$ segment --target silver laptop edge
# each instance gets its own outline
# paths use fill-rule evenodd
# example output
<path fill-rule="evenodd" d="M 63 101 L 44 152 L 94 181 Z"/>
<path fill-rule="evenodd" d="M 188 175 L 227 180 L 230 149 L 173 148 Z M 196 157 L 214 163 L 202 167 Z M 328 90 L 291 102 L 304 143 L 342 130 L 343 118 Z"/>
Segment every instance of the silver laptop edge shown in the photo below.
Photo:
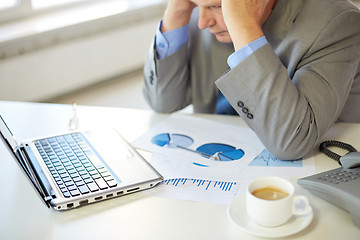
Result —
<path fill-rule="evenodd" d="M 92 146 L 91 140 L 86 140 L 95 152 L 98 157 L 105 163 L 108 169 L 119 180 L 117 186 L 108 189 L 77 196 L 73 196 L 69 198 L 65 198 L 56 183 L 34 144 L 36 140 L 44 139 L 47 137 L 24 141 L 18 144 L 8 126 L 0 114 L 0 129 L 1 137 L 8 148 L 28 177 L 40 197 L 47 207 L 51 207 L 56 210 L 64 210 L 71 209 L 89 204 L 143 190 L 153 187 L 164 179 L 117 131 L 119 139 L 135 157 L 125 161 L 137 161 L 140 168 L 139 171 L 143 171 L 147 178 L 145 181 L 139 181 L 136 179 L 132 182 L 122 181 L 122 176 L 118 176 L 120 170 L 121 175 L 132 174 L 126 172 L 126 166 L 122 173 L 120 169 L 115 171 L 100 157 L 96 147 Z M 81 133 L 87 138 L 86 134 Z M 113 165 L 118 168 L 118 165 Z M 111 149 L 114 151 L 117 149 Z M 126 176 L 129 178 L 132 176 Z"/>
<path fill-rule="evenodd" d="M 34 187 L 42 201 L 44 202 L 47 207 L 50 207 L 48 194 L 46 194 L 44 189 L 43 188 L 35 175 L 34 169 L 30 166 L 30 163 L 25 155 L 23 150 L 14 137 L 11 132 L 1 115 L 0 116 L 0 132 L 1 138 L 4 143 L 7 147 L 10 152 L 24 172 L 27 176 L 33 187 Z"/>

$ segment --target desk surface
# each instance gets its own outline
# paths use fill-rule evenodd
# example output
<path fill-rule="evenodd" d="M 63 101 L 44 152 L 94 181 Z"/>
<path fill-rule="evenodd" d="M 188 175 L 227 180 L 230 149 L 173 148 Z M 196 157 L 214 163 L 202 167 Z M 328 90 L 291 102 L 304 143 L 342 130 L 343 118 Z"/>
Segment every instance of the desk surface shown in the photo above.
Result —
<path fill-rule="evenodd" d="M 69 211 L 61 212 L 46 208 L 17 164 L 1 142 L 0 147 L 0 187 L 2 191 L 0 199 L 0 239 L 141 239 L 261 239 L 245 233 L 232 223 L 227 216 L 227 206 L 157 197 L 136 193 L 90 205 Z M 39 104 L 35 103 L 0 102 L 0 112 L 6 119 L 15 136 L 19 139 L 24 139 L 66 131 L 68 122 L 72 109 L 70 105 Z M 162 114 L 157 114 L 150 111 L 127 109 L 79 106 L 78 113 L 81 127 L 86 128 L 101 124 L 108 124 L 115 127 L 131 142 L 146 132 L 159 121 L 166 119 L 170 115 Z M 296 193 L 307 195 L 314 209 L 314 219 L 308 228 L 285 239 L 348 239 L 360 239 L 360 230 L 353 225 L 350 215 L 342 210 L 318 198 L 307 191 L 296 185 Z M 341 124 L 334 125 L 327 134 L 326 139 L 335 139 L 351 143 L 355 148 L 360 149 L 360 124 Z M 314 150 L 314 157 L 317 171 L 322 171 L 338 167 L 337 163 L 331 160 Z M 244 122 L 237 117 L 213 115 L 196 115 L 200 117 L 229 124 L 245 126 Z"/>

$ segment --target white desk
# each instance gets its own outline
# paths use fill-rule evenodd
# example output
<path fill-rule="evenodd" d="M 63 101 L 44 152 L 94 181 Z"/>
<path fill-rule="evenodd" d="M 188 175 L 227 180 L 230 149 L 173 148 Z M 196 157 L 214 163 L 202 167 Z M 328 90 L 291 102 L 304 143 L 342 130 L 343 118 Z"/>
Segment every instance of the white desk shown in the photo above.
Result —
<path fill-rule="evenodd" d="M 260 239 L 244 232 L 230 222 L 227 216 L 227 206 L 163 198 L 136 193 L 90 205 L 69 211 L 59 212 L 45 207 L 15 161 L 1 142 L 0 147 L 0 187 L 1 191 L 0 204 L 0 239 L 158 239 Z M 66 131 L 71 111 L 71 105 L 59 105 L 28 103 L 0 102 L 0 112 L 5 118 L 16 136 L 20 139 L 28 138 Z M 314 219 L 308 228 L 286 239 L 327 239 L 360 239 L 360 230 L 354 226 L 349 214 L 314 196 L 306 190 L 296 185 L 296 192 L 307 195 L 314 209 Z M 150 129 L 155 124 L 169 116 L 165 114 L 157 114 L 150 111 L 127 109 L 91 107 L 79 106 L 78 111 L 81 127 L 87 128 L 94 124 L 107 123 L 117 128 L 130 141 L 134 140 Z M 336 124 L 329 132 L 326 137 L 351 143 L 355 148 L 360 149 L 360 124 Z M 314 150 L 315 163 L 318 171 L 322 171 L 339 167 L 337 163 Z M 201 117 L 231 124 L 245 124 L 237 117 L 210 115 L 196 115 Z"/>

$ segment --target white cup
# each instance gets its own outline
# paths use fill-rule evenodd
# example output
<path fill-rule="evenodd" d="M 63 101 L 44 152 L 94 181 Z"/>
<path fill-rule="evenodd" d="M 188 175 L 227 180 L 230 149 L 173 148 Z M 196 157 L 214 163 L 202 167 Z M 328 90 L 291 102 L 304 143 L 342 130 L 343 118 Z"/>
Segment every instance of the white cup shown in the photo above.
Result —
<path fill-rule="evenodd" d="M 300 195 L 294 196 L 294 187 L 292 183 L 285 179 L 277 177 L 262 177 L 254 180 L 248 184 L 246 191 L 246 210 L 248 215 L 258 224 L 267 227 L 273 227 L 281 225 L 288 221 L 292 215 L 304 215 L 309 214 L 312 210 L 309 204 L 307 197 Z M 301 201 L 302 209 L 297 209 L 296 204 L 297 201 Z M 276 197 L 280 195 L 285 195 L 277 200 Z M 272 191 L 275 193 L 267 194 Z M 281 192 L 277 192 L 278 189 Z M 274 195 L 275 199 L 272 198 Z"/>

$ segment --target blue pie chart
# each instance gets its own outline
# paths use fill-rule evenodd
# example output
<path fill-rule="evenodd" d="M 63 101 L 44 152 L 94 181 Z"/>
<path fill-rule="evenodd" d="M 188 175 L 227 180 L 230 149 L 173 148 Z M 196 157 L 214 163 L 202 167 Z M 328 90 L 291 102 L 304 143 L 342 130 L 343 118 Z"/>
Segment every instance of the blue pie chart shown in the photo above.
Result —
<path fill-rule="evenodd" d="M 192 138 L 185 135 L 173 133 L 173 134 L 166 133 L 162 133 L 155 136 L 151 139 L 151 142 L 161 147 L 166 147 L 175 148 L 177 147 L 186 148 L 190 146 L 194 143 L 194 140 Z"/>
<path fill-rule="evenodd" d="M 163 133 L 155 136 L 151 139 L 151 142 L 161 147 L 175 148 L 179 148 L 197 153 L 206 158 L 213 159 L 221 161 L 232 161 L 241 159 L 245 155 L 244 151 L 240 149 L 236 149 L 236 148 L 230 145 L 219 143 L 210 143 L 202 145 L 195 150 L 189 148 L 195 141 L 190 137 L 185 135 L 173 133 L 171 134 L 167 133 Z"/>
<path fill-rule="evenodd" d="M 217 143 L 208 143 L 210 144 L 205 144 L 201 146 L 196 149 L 198 152 L 204 153 L 206 154 L 204 157 L 208 157 L 206 156 L 207 155 L 210 155 L 218 158 L 218 160 L 223 161 L 232 161 L 241 159 L 244 155 L 244 151 L 240 149 L 236 149 L 235 147 L 225 144 Z"/>

